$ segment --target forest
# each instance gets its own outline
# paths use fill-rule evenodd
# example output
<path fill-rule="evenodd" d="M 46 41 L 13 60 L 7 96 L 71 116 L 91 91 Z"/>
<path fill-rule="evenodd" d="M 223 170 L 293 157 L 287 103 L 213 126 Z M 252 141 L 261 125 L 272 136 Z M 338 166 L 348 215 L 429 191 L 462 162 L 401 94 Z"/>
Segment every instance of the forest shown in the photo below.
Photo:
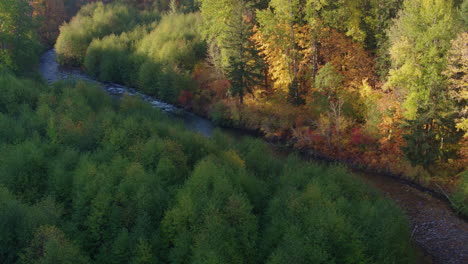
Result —
<path fill-rule="evenodd" d="M 217 132 L 211 140 L 184 130 L 180 124 L 170 122 L 164 114 L 132 97 L 125 97 L 120 101 L 109 96 L 103 91 L 86 83 L 58 83 L 50 87 L 3 73 L 0 78 L 3 91 L 0 97 L 0 134 L 2 139 L 0 159 L 0 258 L 6 263 L 262 263 L 284 263 L 293 256 L 294 262 L 331 263 L 393 263 L 402 258 L 409 264 L 414 258 L 405 218 L 395 204 L 362 183 L 341 167 L 327 168 L 301 161 L 296 155 L 282 162 L 270 155 L 265 143 L 255 139 L 248 139 L 239 143 Z"/>
<path fill-rule="evenodd" d="M 263 140 L 248 137 L 239 141 L 218 130 L 210 139 L 189 131 L 183 125 L 135 97 L 116 98 L 108 95 L 97 85 L 79 81 L 66 81 L 49 84 L 36 72 L 41 53 L 54 47 L 61 67 L 81 70 L 102 82 L 123 84 L 207 118 L 220 126 L 256 132 L 268 141 L 284 145 L 301 153 L 403 178 L 436 192 L 442 192 L 457 213 L 468 215 L 468 0 L 26 0 L 0 0 L 0 261 L 7 264 L 90 263 L 108 264 L 194 263 L 415 263 L 417 259 L 407 218 L 395 203 L 351 173 L 344 165 L 325 165 L 303 160 L 298 153 L 278 158 Z"/>
<path fill-rule="evenodd" d="M 202 0 L 193 2 L 170 1 L 165 8 L 161 1 L 149 8 L 118 1 L 110 4 L 96 3 L 87 5 L 69 22 L 62 26 L 55 47 L 62 65 L 81 67 L 99 80 L 125 84 L 210 118 L 220 125 L 258 131 L 270 140 L 277 141 L 327 157 L 406 177 L 427 186 L 442 186 L 451 191 L 464 180 L 459 175 L 467 166 L 467 53 L 468 1 L 420 0 L 288 1 L 218 1 Z"/>

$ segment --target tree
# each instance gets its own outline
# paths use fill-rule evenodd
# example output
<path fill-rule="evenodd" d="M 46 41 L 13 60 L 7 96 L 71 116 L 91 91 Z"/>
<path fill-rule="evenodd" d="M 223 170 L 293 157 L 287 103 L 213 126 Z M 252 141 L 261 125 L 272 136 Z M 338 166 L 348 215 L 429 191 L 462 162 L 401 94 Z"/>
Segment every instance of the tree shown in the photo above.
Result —
<path fill-rule="evenodd" d="M 371 52 L 376 55 L 376 74 L 382 79 L 386 78 L 391 65 L 389 50 L 390 45 L 387 33 L 403 4 L 404 0 L 389 0 L 385 1 L 377 0 L 370 0 L 369 2 L 370 8 L 365 8 L 369 10 L 369 15 L 364 20 L 366 32 L 367 31 L 365 44 L 367 49 L 370 49 Z"/>
<path fill-rule="evenodd" d="M 59 26 L 65 21 L 66 17 L 65 5 L 63 0 L 35 0 L 30 3 L 34 9 L 33 16 L 40 22 L 40 26 L 38 30 L 39 35 L 43 43 L 48 46 L 53 46 L 54 43 L 59 34 Z"/>
<path fill-rule="evenodd" d="M 13 194 L 0 185 L 0 259 L 2 259 L 2 263 L 9 264 L 17 263 L 19 255 L 23 249 L 27 247 L 36 229 L 42 225 L 53 225 L 57 223 L 58 219 L 61 215 L 60 211 L 56 204 L 50 199 L 46 199 L 34 205 L 28 205 L 16 199 Z"/>
<path fill-rule="evenodd" d="M 413 263 L 412 251 L 404 249 L 412 242 L 400 240 L 402 236 L 407 236 L 409 232 L 404 219 L 392 213 L 396 208 L 393 204 L 376 197 L 373 192 L 353 179 L 344 176 L 345 171 L 339 168 L 325 169 L 318 169 L 306 164 L 301 163 L 298 157 L 290 156 L 284 163 L 284 167 L 279 179 L 277 191 L 268 205 L 265 220 L 264 234 L 261 241 L 261 246 L 266 255 L 263 259 L 269 264 L 290 263 L 391 263 L 399 262 Z M 386 214 L 383 219 L 380 214 Z"/>
<path fill-rule="evenodd" d="M 392 67 L 386 87 L 394 89 L 402 96 L 403 106 L 405 110 L 404 117 L 408 120 L 405 131 L 405 139 L 408 145 L 404 150 L 408 158 L 414 165 L 419 164 L 427 167 L 438 159 L 445 161 L 450 157 L 454 156 L 457 150 L 453 148 L 453 142 L 446 142 L 453 140 L 457 141 L 459 137 L 455 131 L 454 122 L 454 107 L 449 97 L 449 91 L 447 81 L 447 77 L 442 74 L 447 65 L 447 54 L 451 45 L 450 41 L 455 35 L 455 15 L 452 0 L 410 0 L 405 2 L 404 6 L 390 31 L 390 35 Z M 421 137 L 426 138 L 428 142 L 419 142 Z"/>
<path fill-rule="evenodd" d="M 24 253 L 20 254 L 20 262 L 18 263 L 25 264 L 85 264 L 90 262 L 82 253 L 79 248 L 66 238 L 65 234 L 61 230 L 54 226 L 42 226 L 37 230 L 29 247 L 25 249 Z"/>
<path fill-rule="evenodd" d="M 229 38 L 230 26 L 233 25 L 226 22 L 234 17 L 234 6 L 236 1 L 230 0 L 200 0 L 201 5 L 200 8 L 201 14 L 203 18 L 202 31 L 204 37 L 208 43 L 212 45 L 210 57 L 212 55 L 214 61 L 220 61 L 220 63 L 215 65 L 220 72 L 224 72 L 225 68 L 229 62 L 229 56 L 226 52 L 225 45 L 225 40 Z M 246 2 L 243 0 L 239 2 Z"/>
<path fill-rule="evenodd" d="M 240 104 L 243 104 L 243 98 L 246 93 L 251 93 L 254 86 L 259 83 L 262 64 L 255 46 L 251 38 L 253 34 L 252 17 L 252 3 L 246 0 L 232 1 L 234 0 L 223 1 L 203 0 L 201 7 L 202 15 L 204 19 L 204 24 L 205 38 L 212 43 L 212 50 L 211 54 L 213 63 L 215 67 L 220 67 L 219 71 L 227 75 L 231 85 L 230 91 L 232 96 L 238 96 Z M 216 47 L 219 47 L 219 53 L 214 52 Z M 219 7 L 224 11 L 220 12 Z M 220 63 L 216 63 L 219 59 Z"/>
<path fill-rule="evenodd" d="M 465 29 L 465 31 L 468 27 L 468 0 L 464 0 L 460 7 L 459 12 L 459 16 L 460 14 L 461 21 Z"/>
<path fill-rule="evenodd" d="M 457 112 L 457 127 L 465 132 L 465 137 L 468 137 L 468 103 L 467 105 L 468 97 L 468 32 L 464 32 L 459 34 L 457 38 L 452 41 L 452 46 L 448 53 L 448 63 L 446 71 L 444 73 L 447 77 L 449 82 L 448 89 L 448 95 L 449 97 L 455 105 L 455 112 Z"/>
<path fill-rule="evenodd" d="M 157 259 L 154 255 L 154 251 L 151 247 L 147 241 L 140 239 L 137 244 L 136 249 L 136 251 L 132 264 L 154 264 L 158 263 Z"/>
<path fill-rule="evenodd" d="M 260 25 L 259 30 L 261 37 L 259 42 L 264 55 L 270 66 L 269 71 L 275 81 L 276 88 L 288 92 L 293 103 L 297 104 L 302 102 L 300 95 L 299 78 L 299 63 L 301 56 L 297 44 L 297 40 L 298 28 L 296 24 L 301 21 L 303 14 L 300 0 L 272 0 L 268 9 L 257 11 L 258 20 Z"/>
<path fill-rule="evenodd" d="M 392 62 L 392 66 L 386 87 L 395 89 L 404 97 L 405 117 L 414 120 L 417 116 L 418 109 L 440 102 L 446 94 L 445 77 L 441 74 L 446 65 L 446 54 L 450 47 L 450 41 L 454 36 L 454 13 L 452 0 L 406 0 L 404 6 L 389 33 L 391 45 L 390 51 Z"/>
<path fill-rule="evenodd" d="M 250 6 L 247 1 L 236 1 L 234 8 L 234 15 L 229 23 L 230 31 L 228 32 L 231 37 L 226 39 L 227 43 L 226 48 L 228 49 L 229 59 L 229 63 L 227 68 L 228 78 L 231 84 L 230 91 L 233 96 L 238 96 L 240 104 L 243 104 L 243 98 L 246 93 L 253 93 L 253 87 L 258 84 L 261 77 L 260 73 L 262 66 L 256 48 L 251 39 L 253 32 L 253 27 L 247 20 L 246 13 Z"/>
<path fill-rule="evenodd" d="M 315 82 L 315 87 L 322 93 L 326 96 L 328 107 L 328 113 L 329 127 L 325 133 L 328 143 L 330 150 L 332 147 L 331 140 L 334 132 L 338 140 L 340 139 L 340 135 L 342 119 L 342 110 L 344 102 L 343 97 L 342 84 L 345 77 L 336 71 L 331 63 L 327 63 L 326 65 L 321 68 L 317 75 Z M 332 127 L 335 127 L 334 131 L 332 131 Z M 341 145 L 338 141 L 339 147 Z"/>
<path fill-rule="evenodd" d="M 167 211 L 162 223 L 163 231 L 167 238 L 170 246 L 170 263 L 255 263 L 255 249 L 257 233 L 256 217 L 252 213 L 252 207 L 237 185 L 233 182 L 238 176 L 232 168 L 212 158 L 200 162 L 196 167 L 192 175 L 178 193 L 174 207 Z"/>
<path fill-rule="evenodd" d="M 36 39 L 35 28 L 35 23 L 32 17 L 32 9 L 27 0 L 2 0 L 0 3 L 0 27 L 0 68 L 4 67 L 15 72 L 20 72 L 29 71 L 38 61 L 38 54 L 40 46 Z"/>
<path fill-rule="evenodd" d="M 105 5 L 101 2 L 87 5 L 80 9 L 79 13 L 69 22 L 63 24 L 60 28 L 60 34 L 55 45 L 57 55 L 58 63 L 76 66 L 80 66 L 83 64 L 87 49 L 94 38 L 101 38 L 112 33 L 117 34 L 127 31 L 135 26 L 132 22 L 137 15 L 137 11 L 134 7 L 126 5 L 120 2 Z"/>
<path fill-rule="evenodd" d="M 446 162 L 450 159 L 457 158 L 458 149 L 461 146 L 457 145 L 464 132 L 456 130 L 455 121 L 455 113 L 447 114 L 446 105 L 441 105 L 427 109 L 420 108 L 416 119 L 412 120 L 407 120 L 403 127 L 405 133 L 403 136 L 407 144 L 402 148 L 408 160 L 414 165 L 420 165 L 427 169 L 438 160 Z"/>

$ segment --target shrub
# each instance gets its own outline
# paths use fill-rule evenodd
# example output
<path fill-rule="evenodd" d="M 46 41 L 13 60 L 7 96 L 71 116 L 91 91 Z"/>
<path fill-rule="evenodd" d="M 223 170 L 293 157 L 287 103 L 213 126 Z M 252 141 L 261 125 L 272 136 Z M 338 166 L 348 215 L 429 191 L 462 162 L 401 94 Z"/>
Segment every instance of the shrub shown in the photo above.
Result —
<path fill-rule="evenodd" d="M 457 190 L 453 193 L 452 198 L 453 205 L 457 211 L 466 216 L 468 216 L 468 171 L 464 171 L 461 175 L 461 182 L 458 187 Z"/>
<path fill-rule="evenodd" d="M 57 58 L 60 63 L 66 65 L 79 66 L 83 64 L 88 45 L 96 38 L 100 38 L 113 33 L 117 34 L 128 30 L 135 26 L 135 18 L 137 14 L 136 10 L 130 6 L 121 3 L 117 3 L 105 5 L 101 1 L 84 6 L 74 18 L 68 23 L 66 23 L 60 27 L 60 33 L 55 46 L 57 54 Z"/>
<path fill-rule="evenodd" d="M 137 49 L 137 53 L 145 55 L 153 61 L 171 65 L 171 67 L 183 70 L 192 70 L 199 59 L 204 57 L 204 43 L 198 31 L 201 20 L 200 15 L 196 13 L 190 14 L 171 14 L 164 16 L 158 26 L 146 36 L 142 40 Z"/>

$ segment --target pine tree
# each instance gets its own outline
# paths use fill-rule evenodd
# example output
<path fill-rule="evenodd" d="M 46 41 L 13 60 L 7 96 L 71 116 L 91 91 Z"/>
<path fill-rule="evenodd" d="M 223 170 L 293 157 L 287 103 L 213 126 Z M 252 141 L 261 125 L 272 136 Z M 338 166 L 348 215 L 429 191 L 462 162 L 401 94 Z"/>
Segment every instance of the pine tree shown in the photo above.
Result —
<path fill-rule="evenodd" d="M 220 48 L 219 54 L 221 62 L 217 66 L 223 68 L 219 70 L 226 74 L 231 84 L 230 92 L 232 96 L 238 96 L 240 104 L 243 104 L 243 98 L 247 93 L 251 93 L 254 86 L 258 83 L 261 78 L 260 72 L 262 67 L 261 60 L 251 38 L 253 34 L 252 24 L 249 20 L 252 12 L 252 5 L 249 1 L 243 0 L 235 1 L 231 0 L 223 1 L 219 1 L 224 4 L 223 11 L 216 10 L 215 6 L 221 8 L 220 3 L 209 0 L 204 0 L 201 7 L 202 13 L 205 20 L 205 30 L 206 38 L 211 41 Z M 213 58 L 213 62 L 219 59 Z M 219 23 L 214 26 L 213 23 Z"/>
<path fill-rule="evenodd" d="M 427 168 L 437 160 L 445 161 L 449 158 L 454 156 L 458 149 L 453 149 L 452 139 L 456 142 L 461 138 L 456 131 L 454 122 L 455 114 L 454 104 L 450 99 L 447 78 L 443 73 L 447 66 L 447 55 L 451 45 L 451 40 L 455 35 L 455 14 L 452 0 L 409 0 L 404 2 L 404 6 L 389 33 L 391 45 L 390 51 L 392 62 L 392 67 L 386 87 L 396 90 L 403 97 L 404 116 L 407 120 L 405 127 L 405 139 L 408 146 L 403 149 L 408 159 L 415 165 L 421 165 Z"/>
<path fill-rule="evenodd" d="M 229 24 L 230 34 L 226 47 L 229 53 L 229 64 L 226 70 L 231 86 L 230 91 L 232 96 L 238 96 L 240 104 L 243 104 L 243 99 L 246 93 L 251 93 L 253 92 L 252 88 L 259 83 L 262 77 L 260 73 L 262 66 L 258 53 L 251 39 L 252 35 L 252 25 L 247 20 L 246 13 L 250 6 L 246 1 L 238 1 L 235 5 L 234 12 L 234 16 Z"/>

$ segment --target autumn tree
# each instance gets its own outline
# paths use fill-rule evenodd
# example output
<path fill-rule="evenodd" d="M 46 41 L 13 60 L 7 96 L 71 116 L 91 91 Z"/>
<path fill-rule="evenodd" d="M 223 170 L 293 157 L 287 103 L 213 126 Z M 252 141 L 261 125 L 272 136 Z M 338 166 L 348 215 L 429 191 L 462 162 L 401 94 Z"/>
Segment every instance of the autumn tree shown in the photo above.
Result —
<path fill-rule="evenodd" d="M 40 37 L 42 42 L 48 46 L 52 46 L 59 34 L 59 26 L 65 21 L 66 17 L 66 12 L 64 2 L 63 0 L 36 0 L 30 3 L 34 9 L 33 15 L 37 18 L 40 24 L 38 31 Z"/>
<path fill-rule="evenodd" d="M 303 11 L 301 7 L 301 0 L 272 0 L 268 9 L 257 11 L 258 20 L 260 25 L 259 30 L 258 42 L 269 65 L 269 72 L 275 82 L 275 89 L 288 92 L 292 102 L 297 104 L 303 102 L 300 94 L 299 65 L 301 58 L 297 43 L 298 26 L 302 20 Z"/>
<path fill-rule="evenodd" d="M 468 108 L 467 104 L 468 98 L 468 33 L 464 32 L 459 34 L 457 38 L 452 41 L 452 46 L 448 54 L 448 63 L 446 71 L 444 73 L 448 78 L 448 95 L 455 109 L 455 120 L 457 129 L 464 132 L 463 139 L 458 143 L 461 147 L 459 153 L 461 157 L 461 166 L 464 166 L 468 160 Z M 468 4 L 468 1 L 463 2 Z"/>
<path fill-rule="evenodd" d="M 448 54 L 448 63 L 446 71 L 444 73 L 448 78 L 449 86 L 448 95 L 449 97 L 455 105 L 455 110 L 458 114 L 457 123 L 457 127 L 465 132 L 465 136 L 468 136 L 468 103 L 467 105 L 468 97 L 468 32 L 465 32 L 458 35 L 458 37 L 452 41 L 452 46 Z"/>

